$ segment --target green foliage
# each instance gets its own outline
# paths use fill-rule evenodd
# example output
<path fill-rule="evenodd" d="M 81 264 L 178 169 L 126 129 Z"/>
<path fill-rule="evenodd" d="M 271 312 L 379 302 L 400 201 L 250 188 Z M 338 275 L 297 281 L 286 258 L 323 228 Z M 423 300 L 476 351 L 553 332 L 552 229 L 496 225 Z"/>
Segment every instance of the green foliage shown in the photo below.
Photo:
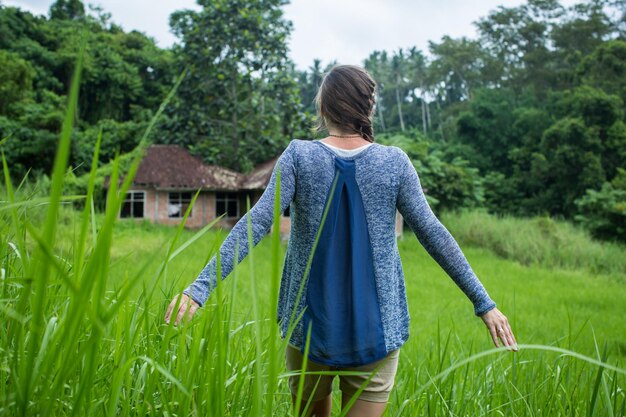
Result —
<path fill-rule="evenodd" d="M 514 92 L 509 89 L 481 89 L 476 91 L 467 111 L 461 113 L 457 119 L 458 133 L 457 137 L 459 141 L 470 146 L 471 154 L 463 155 L 471 161 L 473 166 L 479 167 L 481 171 L 496 170 L 507 174 L 511 174 L 511 166 L 508 156 L 509 149 L 519 145 L 519 138 L 511 128 L 515 121 L 515 114 L 516 98 Z"/>
<path fill-rule="evenodd" d="M 577 212 L 574 201 L 579 198 L 589 189 L 598 189 L 604 181 L 614 177 L 617 169 L 626 163 L 624 156 L 626 143 L 626 134 L 623 121 L 623 104 L 620 98 L 589 86 L 582 86 L 575 89 L 553 94 L 550 100 L 553 116 L 558 119 L 553 122 L 541 116 L 538 111 L 519 113 L 520 120 L 517 125 L 527 132 L 523 143 L 509 154 L 516 163 L 514 171 L 521 188 L 526 196 L 523 203 L 530 211 L 533 207 L 535 212 L 546 212 L 553 215 L 560 214 L 570 218 Z"/>
<path fill-rule="evenodd" d="M 578 210 L 577 214 L 574 218 L 592 232 L 595 237 L 603 239 L 611 239 L 626 243 L 626 170 L 622 168 L 618 168 L 618 173 L 612 181 L 603 183 L 599 190 L 593 189 L 588 189 L 585 195 L 575 201 Z"/>
<path fill-rule="evenodd" d="M 530 0 L 516 7 L 499 7 L 477 21 L 479 39 L 443 37 L 440 42 L 430 42 L 431 59 L 420 59 L 421 51 L 413 49 L 409 55 L 401 49 L 391 55 L 384 51 L 374 51 L 363 63 L 378 81 L 380 91 L 375 120 L 379 131 L 394 133 L 417 127 L 444 152 L 446 162 L 452 162 L 455 155 L 469 162 L 469 166 L 480 169 L 483 192 L 482 203 L 489 212 L 523 215 L 548 214 L 572 219 L 577 210 L 574 202 L 589 189 L 599 189 L 603 183 L 615 177 L 618 169 L 626 167 L 625 113 L 626 79 L 624 75 L 626 48 L 623 36 L 623 1 L 597 0 L 564 6 L 559 1 Z M 402 75 L 398 77 L 396 68 L 402 68 Z M 450 181 L 459 181 L 450 172 Z"/>
<path fill-rule="evenodd" d="M 477 39 L 445 37 L 429 43 L 430 56 L 415 47 L 372 52 L 363 63 L 379 84 L 374 122 L 378 138 L 390 137 L 408 147 L 435 209 L 482 206 L 490 212 L 525 216 L 539 213 L 572 219 L 579 211 L 575 202 L 591 189 L 607 196 L 606 187 L 626 165 L 626 64 L 626 45 L 623 28 L 623 0 L 596 0 L 564 6 L 557 0 L 531 0 L 514 7 L 498 7 L 476 22 Z M 80 0 L 58 0 L 50 8 L 50 18 L 34 16 L 15 7 L 0 7 L 0 138 L 8 137 L 3 149 L 17 179 L 31 169 L 36 177 L 51 173 L 54 138 L 61 128 L 69 83 L 81 40 L 87 43 L 77 117 L 69 163 L 79 191 L 85 189 L 85 176 L 99 131 L 103 132 L 99 163 L 106 165 L 117 152 L 122 154 L 136 148 L 140 135 L 178 74 L 186 67 L 187 75 L 151 140 L 158 142 L 181 144 L 208 163 L 219 164 L 245 172 L 278 154 L 292 137 L 309 138 L 315 114 L 313 99 L 325 71 L 335 64 L 315 60 L 307 71 L 296 71 L 288 56 L 287 40 L 293 27 L 283 14 L 284 0 L 258 1 L 200 1 L 201 10 L 180 10 L 171 15 L 170 24 L 180 42 L 168 51 L 157 47 L 151 39 L 138 32 L 127 33 L 110 21 L 110 15 L 97 7 L 86 13 Z M 393 138 L 402 132 L 409 140 Z"/>
<path fill-rule="evenodd" d="M 600 149 L 600 143 L 597 137 L 587 130 L 583 120 L 576 118 L 566 118 L 560 120 L 544 132 L 540 147 L 540 153 L 533 168 L 531 174 L 543 182 L 543 191 L 538 200 L 538 204 L 549 211 L 552 215 L 562 213 L 569 217 L 573 215 L 575 208 L 574 201 L 589 188 L 599 187 L 605 179 L 605 174 L 599 153 Z"/>
<path fill-rule="evenodd" d="M 496 171 L 490 171 L 480 177 L 482 183 L 484 198 L 484 202 L 483 206 L 489 213 L 509 213 L 521 216 L 525 214 L 524 209 L 518 203 L 524 198 L 514 177 L 506 177 L 503 173 Z"/>
<path fill-rule="evenodd" d="M 455 39 L 445 35 L 440 43 L 430 42 L 428 47 L 433 55 L 433 59 L 429 68 L 431 79 L 441 80 L 440 84 L 435 87 L 435 93 L 442 98 L 444 103 L 452 103 L 472 99 L 475 90 L 498 80 L 500 63 L 483 48 L 478 40 L 473 40 L 465 38 Z"/>
<path fill-rule="evenodd" d="M 138 32 L 125 33 L 101 14 L 98 18 L 85 14 L 83 4 L 77 0 L 62 0 L 51 5 L 51 18 L 37 17 L 16 8 L 0 6 L 0 118 L 0 137 L 10 137 L 3 149 L 12 168 L 11 174 L 19 178 L 29 169 L 41 174 L 50 174 L 54 149 L 54 138 L 59 132 L 65 110 L 65 98 L 80 43 L 85 41 L 86 47 L 77 119 L 70 164 L 77 167 L 77 174 L 84 174 L 87 169 L 97 133 L 101 128 L 107 133 L 101 152 L 102 162 L 108 162 L 116 152 L 127 152 L 136 146 L 148 120 L 157 109 L 174 80 L 171 52 L 157 47 L 151 39 Z"/>
<path fill-rule="evenodd" d="M 0 115 L 0 137 L 4 137 L 7 139 L 2 147 L 12 167 L 15 171 L 15 175 L 20 174 L 24 174 L 31 169 L 37 173 L 49 173 L 52 167 L 54 153 L 57 139 L 57 135 L 50 131 L 45 129 L 39 129 L 25 126 L 18 121 Z"/>
<path fill-rule="evenodd" d="M 80 176 L 88 172 L 91 158 L 98 136 L 102 133 L 102 139 L 100 157 L 100 161 L 112 161 L 117 153 L 124 154 L 129 153 L 135 149 L 138 145 L 142 134 L 147 127 L 148 121 L 132 121 L 120 122 L 110 119 L 102 119 L 97 124 L 86 129 L 80 134 L 81 140 L 73 142 L 73 158 L 76 174 Z"/>
<path fill-rule="evenodd" d="M 27 61 L 23 60 L 16 54 L 8 51 L 0 50 L 0 114 L 12 114 L 11 110 L 17 103 L 30 97 L 32 93 L 32 86 L 33 70 Z"/>
<path fill-rule="evenodd" d="M 50 179 L 43 177 L 34 190 L 24 183 L 13 187 L 6 158 L 2 155 L 4 181 L 0 209 L 0 316 L 6 331 L 0 332 L 0 380 L 0 407 L 5 415 L 58 415 L 131 416 L 193 414 L 212 416 L 290 415 L 291 411 L 283 358 L 288 337 L 280 341 L 275 317 L 280 264 L 285 248 L 279 244 L 278 198 L 274 210 L 274 232 L 271 242 L 263 241 L 233 273 L 227 287 L 220 279 L 215 292 L 191 323 L 185 321 L 178 327 L 162 323 L 167 301 L 182 290 L 206 263 L 220 242 L 218 234 L 208 244 L 200 239 L 214 224 L 194 233 L 182 231 L 193 201 L 177 229 L 117 220 L 120 206 L 142 156 L 133 152 L 126 171 L 116 157 L 111 165 L 111 188 L 105 210 L 100 214 L 93 211 L 101 137 L 96 140 L 81 214 L 61 205 L 72 197 L 61 192 L 67 184 L 71 134 L 80 82 L 76 75 L 73 82 Z M 605 317 L 616 317 L 624 301 L 623 282 L 607 277 L 531 269 L 525 270 L 483 252 L 467 251 L 475 270 L 501 306 L 507 304 L 514 284 L 524 288 L 507 313 L 517 331 L 520 352 L 531 358 L 518 363 L 517 356 L 495 358 L 504 348 L 487 350 L 491 339 L 485 332 L 473 352 L 477 325 L 467 303 L 415 239 L 403 239 L 398 246 L 402 254 L 411 254 L 404 264 L 408 299 L 421 301 L 410 305 L 411 314 L 425 319 L 412 322 L 410 332 L 429 335 L 408 342 L 402 349 L 407 358 L 421 357 L 421 362 L 399 368 L 395 390 L 389 405 L 389 415 L 438 415 L 451 410 L 459 415 L 480 414 L 504 403 L 509 414 L 523 414 L 528 406 L 562 415 L 596 408 L 616 415 L 626 405 L 620 387 L 626 371 L 621 368 L 621 341 L 605 346 L 602 358 L 595 359 L 598 346 L 588 338 L 577 338 L 585 324 L 592 320 L 595 338 L 614 341 L 622 323 Z M 516 320 L 516 305 L 532 316 L 549 302 L 553 306 L 576 306 L 566 315 L 556 307 L 538 331 L 523 335 L 540 317 L 528 317 L 527 326 Z M 389 138 L 390 143 L 404 144 L 411 154 L 428 152 L 429 144 L 417 135 L 411 140 L 405 137 Z M 602 381 L 604 368 L 612 384 L 603 384 L 606 396 L 597 399 L 591 380 Z M 548 222 L 540 230 L 557 239 L 538 240 L 560 243 L 558 228 Z M 624 264 L 623 250 L 609 260 L 622 275 Z M 505 276 L 510 287 L 499 289 L 489 283 L 497 276 Z M 593 252 L 586 246 L 584 256 L 566 257 L 588 262 Z M 448 337 L 441 338 L 440 323 L 450 323 Z M 140 150 L 155 123 L 152 119 L 139 144 Z M 555 352 L 560 354 L 556 369 L 548 358 Z M 513 392 L 529 397 L 522 405 Z M 596 265 L 606 267 L 605 258 L 599 256 Z M 122 171 L 128 173 L 120 185 L 117 180 Z M 537 386 L 536 378 L 554 383 Z M 505 236 L 520 235 L 520 226 Z M 441 389 L 453 394 L 442 400 Z M 482 222 L 481 231 L 495 221 Z M 436 165 L 436 159 L 427 159 L 429 165 Z"/>
<path fill-rule="evenodd" d="M 626 104 L 626 41 L 622 40 L 616 39 L 601 44 L 590 54 L 585 57 L 576 69 L 578 77 L 580 77 L 583 83 L 613 94 L 619 95 Z"/>
<path fill-rule="evenodd" d="M 271 237 L 264 239 L 217 289 L 193 320 L 176 327 L 162 323 L 167 303 L 195 277 L 226 235 L 210 228 L 201 233 L 132 221 L 105 222 L 105 214 L 59 209 L 56 238 L 49 254 L 38 251 L 33 229 L 46 225 L 46 208 L 17 189 L 15 195 L 21 204 L 15 223 L 8 210 L 0 210 L 0 249 L 2 256 L 0 316 L 7 330 L 0 333 L 0 349 L 5 353 L 0 371 L 0 404 L 6 416 L 72 414 L 96 416 L 142 416 L 170 413 L 221 416 L 293 415 L 284 362 L 284 345 L 277 336 L 275 319 L 276 265 L 284 257 L 286 248 Z M 584 415 L 591 406 L 598 371 L 604 369 L 594 407 L 596 415 L 620 415 L 626 400 L 620 387 L 624 385 L 623 323 L 619 319 L 625 301 L 624 274 L 596 275 L 585 271 L 522 265 L 460 240 L 472 267 L 510 321 L 520 349 L 516 354 L 492 347 L 487 330 L 470 312 L 471 304 L 409 232 L 397 243 L 402 257 L 411 318 L 410 337 L 400 352 L 400 363 L 386 415 L 479 415 L 497 408 L 506 415 L 528 415 L 528 408 L 553 416 Z M 44 315 L 43 339 L 33 354 L 23 348 L 33 334 L 30 304 L 20 311 L 24 270 L 36 262 L 48 263 L 54 268 L 41 308 Z M 550 222 L 524 222 L 505 229 L 511 233 L 540 228 L 549 236 L 559 233 Z M 27 405 L 19 401 L 27 373 L 32 375 L 32 390 Z M 500 220 L 489 216 L 471 228 L 497 230 Z M 333 385 L 333 415 L 340 415 L 341 392 Z M 442 218 L 455 236 L 460 236 L 453 212 Z M 31 370 L 20 367 L 32 354 L 36 366 Z M 23 232 L 27 238 L 23 245 L 14 231 Z M 37 209 L 44 216 L 32 218 L 28 214 Z M 22 228 L 27 221 L 36 226 L 27 231 Z M 606 354 L 601 357 L 598 348 L 606 344 Z"/>

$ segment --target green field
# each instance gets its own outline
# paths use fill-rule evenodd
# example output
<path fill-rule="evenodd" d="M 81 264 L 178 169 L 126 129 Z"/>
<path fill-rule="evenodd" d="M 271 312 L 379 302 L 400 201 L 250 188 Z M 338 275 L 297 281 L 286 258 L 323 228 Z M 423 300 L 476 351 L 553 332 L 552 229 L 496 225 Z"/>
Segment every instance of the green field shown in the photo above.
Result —
<path fill-rule="evenodd" d="M 37 372 L 28 372 L 28 345 L 32 336 L 31 307 L 24 306 L 26 314 L 19 314 L 19 279 L 6 265 L 20 266 L 3 236 L 6 277 L 2 282 L 2 320 L 5 326 L 0 345 L 2 352 L 1 376 L 6 382 L 0 390 L 1 415 L 70 415 L 75 408 L 79 415 L 223 415 L 240 416 L 268 414 L 270 407 L 273 415 L 292 415 L 283 357 L 284 346 L 278 344 L 271 294 L 276 275 L 272 273 L 272 258 L 282 263 L 286 243 L 278 246 L 278 258 L 273 255 L 271 234 L 262 241 L 221 286 L 223 303 L 214 293 L 187 328 L 166 327 L 161 319 L 172 295 L 192 282 L 228 231 L 209 231 L 187 247 L 161 269 L 171 242 L 178 248 L 197 234 L 145 223 L 118 221 L 112 233 L 105 287 L 94 281 L 91 294 L 79 299 L 55 273 L 48 282 L 43 313 L 45 328 L 41 352 L 32 359 Z M 501 311 L 509 318 L 521 349 L 516 353 L 494 348 L 485 325 L 473 313 L 471 304 L 407 229 L 399 244 L 406 280 L 411 318 L 411 336 L 401 351 L 399 369 L 386 415 L 526 415 L 624 415 L 626 404 L 624 385 L 626 375 L 550 348 L 564 349 L 626 369 L 626 328 L 624 310 L 626 303 L 626 276 L 619 274 L 594 274 L 581 270 L 555 269 L 505 259 L 484 248 L 461 244 L 466 256 Z M 71 264 L 80 235 L 80 213 L 62 209 L 56 243 L 68 275 L 73 280 Z M 441 217 L 461 243 L 466 237 L 467 229 L 455 230 L 446 219 L 457 215 L 450 213 Z M 31 375 L 28 405 L 21 403 L 22 387 L 26 375 Z M 72 301 L 89 305 L 78 318 L 70 316 Z M 60 336 L 64 327 L 75 327 L 71 344 Z M 335 415 L 339 415 L 340 394 L 337 377 L 334 392 Z M 123 288 L 134 280 L 138 282 L 122 301 Z M 35 257 L 34 241 L 27 237 L 26 245 Z M 121 306 L 108 316 L 106 311 L 121 299 Z M 105 218 L 98 214 L 95 226 L 100 230 Z M 484 356 L 461 363 L 479 352 L 487 352 Z"/>

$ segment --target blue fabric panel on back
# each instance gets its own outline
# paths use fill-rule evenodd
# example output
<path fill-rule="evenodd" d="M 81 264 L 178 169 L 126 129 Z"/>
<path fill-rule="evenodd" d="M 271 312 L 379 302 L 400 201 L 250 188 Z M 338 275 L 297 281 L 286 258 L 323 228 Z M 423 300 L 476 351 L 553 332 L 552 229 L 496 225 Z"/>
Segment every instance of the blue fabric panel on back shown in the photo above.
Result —
<path fill-rule="evenodd" d="M 304 333 L 300 352 L 304 353 L 307 329 L 311 326 L 309 359 L 315 362 L 338 367 L 359 366 L 379 360 L 387 355 L 376 286 L 371 246 L 363 201 L 355 176 L 355 161 L 335 157 L 336 183 L 328 211 L 313 258 L 307 287 L 306 308 L 303 315 Z"/>

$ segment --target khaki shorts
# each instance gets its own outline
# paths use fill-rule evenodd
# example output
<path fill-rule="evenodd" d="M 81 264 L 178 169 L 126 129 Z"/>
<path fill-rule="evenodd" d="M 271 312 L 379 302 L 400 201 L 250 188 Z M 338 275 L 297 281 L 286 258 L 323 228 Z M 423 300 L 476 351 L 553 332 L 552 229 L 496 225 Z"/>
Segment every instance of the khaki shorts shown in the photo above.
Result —
<path fill-rule="evenodd" d="M 399 349 L 387 353 L 387 357 L 375 362 L 361 366 L 341 368 L 317 363 L 310 360 L 307 361 L 307 371 L 351 371 L 370 372 L 370 374 L 362 375 L 339 375 L 340 381 L 340 388 L 343 398 L 350 399 L 366 381 L 376 367 L 386 360 L 376 375 L 373 376 L 369 383 L 361 393 L 358 399 L 374 402 L 387 402 L 393 386 L 398 364 Z M 332 386 L 335 375 L 314 375 L 305 375 L 302 400 L 306 401 L 312 396 L 312 401 L 319 401 L 332 393 Z M 298 348 L 288 344 L 285 354 L 287 371 L 301 371 L 303 355 Z M 289 376 L 289 388 L 293 395 L 297 395 L 300 375 Z M 319 386 L 312 392 L 319 378 Z"/>

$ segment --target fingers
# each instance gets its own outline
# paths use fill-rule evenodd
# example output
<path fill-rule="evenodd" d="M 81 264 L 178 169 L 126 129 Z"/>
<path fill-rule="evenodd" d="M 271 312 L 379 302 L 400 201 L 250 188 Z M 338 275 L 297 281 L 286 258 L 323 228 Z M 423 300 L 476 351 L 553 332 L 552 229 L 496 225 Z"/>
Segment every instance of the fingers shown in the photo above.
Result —
<path fill-rule="evenodd" d="M 178 325 L 185 316 L 189 319 L 191 319 L 199 307 L 199 305 L 189 297 L 187 295 L 183 294 L 178 307 L 177 311 L 175 312 L 175 316 L 174 325 Z M 176 295 L 169 305 L 164 319 L 166 324 L 170 324 L 171 317 L 179 297 L 180 296 Z"/>
<path fill-rule="evenodd" d="M 495 326 L 489 326 L 488 329 L 491 335 L 493 342 L 496 347 L 499 347 L 498 338 L 495 328 Z"/>
<path fill-rule="evenodd" d="M 511 350 L 516 351 L 518 350 L 517 344 L 513 336 L 513 334 L 507 319 L 503 315 L 503 320 L 498 324 L 496 326 L 498 335 L 502 341 L 503 345 L 507 347 L 507 350 Z"/>
<path fill-rule="evenodd" d="M 175 321 L 174 325 L 178 325 L 184 316 L 185 313 L 189 307 L 188 298 L 184 297 L 179 307 L 177 315 Z"/>
<path fill-rule="evenodd" d="M 514 351 L 518 351 L 517 343 L 514 336 L 511 328 L 509 324 L 507 322 L 507 326 L 506 328 L 508 335 L 508 339 L 512 342 L 511 345 Z"/>
<path fill-rule="evenodd" d="M 185 313 L 187 319 L 191 319 L 195 313 L 199 306 L 193 300 L 188 297 L 186 297 L 185 302 L 185 306 L 180 308 L 176 323 L 174 324 L 178 324 L 181 320 L 185 318 Z"/>
<path fill-rule="evenodd" d="M 509 324 L 507 322 L 507 327 L 510 337 L 514 344 L 517 349 L 517 343 L 512 330 Z"/>
<path fill-rule="evenodd" d="M 500 339 L 505 347 L 509 350 L 517 351 L 518 349 L 516 341 L 507 318 L 496 308 L 495 308 L 481 316 L 489 331 L 495 346 L 500 347 L 497 339 Z"/>
<path fill-rule="evenodd" d="M 178 295 L 176 295 L 172 301 L 170 303 L 168 307 L 165 315 L 164 320 L 166 324 L 169 324 L 170 320 L 171 314 L 176 304 L 178 297 Z"/>
<path fill-rule="evenodd" d="M 509 350 L 511 350 L 509 348 L 511 344 L 509 340 L 508 339 L 506 331 L 505 332 L 504 327 L 501 323 L 497 328 L 497 333 L 501 340 L 503 345 Z"/>

